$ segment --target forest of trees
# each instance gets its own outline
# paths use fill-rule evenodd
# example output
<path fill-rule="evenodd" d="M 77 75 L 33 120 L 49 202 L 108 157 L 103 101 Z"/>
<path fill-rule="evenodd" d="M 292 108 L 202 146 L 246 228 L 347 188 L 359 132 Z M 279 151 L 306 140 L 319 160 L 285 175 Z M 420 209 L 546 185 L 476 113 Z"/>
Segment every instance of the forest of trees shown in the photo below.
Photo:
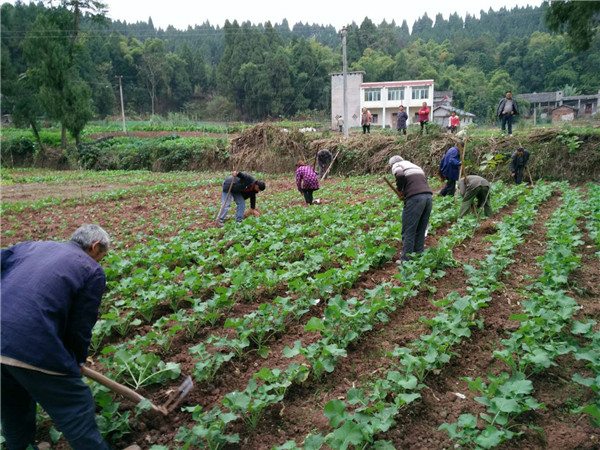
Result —
<path fill-rule="evenodd" d="M 342 71 L 341 35 L 331 26 L 298 23 L 290 27 L 285 19 L 281 24 L 226 23 L 221 27 L 206 23 L 183 30 L 155 28 L 151 19 L 133 24 L 106 19 L 104 10 L 91 0 L 68 0 L 59 7 L 49 7 L 41 3 L 3 4 L 1 8 L 2 113 L 11 113 L 18 123 L 35 125 L 40 117 L 59 122 L 76 138 L 89 118 L 102 118 L 120 113 L 118 76 L 122 80 L 126 114 L 132 116 L 181 112 L 197 119 L 257 121 L 269 117 L 291 118 L 316 111 L 325 114 L 330 106 L 330 73 Z M 347 26 L 347 51 L 349 70 L 365 70 L 365 82 L 416 79 L 435 79 L 435 90 L 454 90 L 454 106 L 475 113 L 479 123 L 490 122 L 497 102 L 508 88 L 516 94 L 557 90 L 569 85 L 582 93 L 596 93 L 600 87 L 600 36 L 595 34 L 586 50 L 574 51 L 565 36 L 552 34 L 545 25 L 544 16 L 547 6 L 481 11 L 479 17 L 468 15 L 464 19 L 455 13 L 446 19 L 439 13 L 434 19 L 425 14 L 413 23 L 411 33 L 406 21 L 375 24 L 368 18 Z"/>

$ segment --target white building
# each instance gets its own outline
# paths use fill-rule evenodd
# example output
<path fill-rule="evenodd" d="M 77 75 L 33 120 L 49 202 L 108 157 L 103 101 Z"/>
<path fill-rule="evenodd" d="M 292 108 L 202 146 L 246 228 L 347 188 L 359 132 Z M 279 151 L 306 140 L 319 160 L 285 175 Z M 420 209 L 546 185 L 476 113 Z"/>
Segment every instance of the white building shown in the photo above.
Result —
<path fill-rule="evenodd" d="M 430 109 L 430 121 L 432 117 L 434 92 L 434 80 L 418 80 L 362 83 L 364 72 L 349 72 L 347 81 L 348 127 L 360 127 L 361 110 L 364 106 L 373 114 L 372 125 L 376 127 L 389 128 L 396 128 L 398 106 L 403 105 L 409 117 L 407 124 L 418 123 L 418 111 L 425 101 Z M 332 108 L 331 112 L 332 128 L 336 128 L 337 116 L 343 115 L 343 77 L 341 73 L 335 73 L 330 75 L 332 80 Z"/>

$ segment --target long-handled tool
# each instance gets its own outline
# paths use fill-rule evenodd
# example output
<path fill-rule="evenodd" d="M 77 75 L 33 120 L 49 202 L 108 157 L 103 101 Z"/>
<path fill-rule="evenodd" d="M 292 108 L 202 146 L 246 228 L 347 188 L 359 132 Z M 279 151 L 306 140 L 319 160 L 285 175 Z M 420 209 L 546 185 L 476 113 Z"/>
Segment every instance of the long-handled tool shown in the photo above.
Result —
<path fill-rule="evenodd" d="M 463 175 L 463 171 L 465 174 L 465 179 L 466 177 L 466 171 L 464 171 L 464 162 L 466 150 L 467 141 L 466 134 L 463 142 L 463 146 L 461 154 L 461 163 L 459 173 L 459 177 L 458 181 L 460 184 L 460 181 Z M 458 194 L 458 188 L 455 192 L 454 199 L 454 203 L 456 203 Z"/>
<path fill-rule="evenodd" d="M 526 166 L 524 167 L 528 170 L 527 171 L 530 181 L 530 186 L 532 187 L 534 186 L 534 182 L 533 182 L 531 174 L 528 166 Z"/>
<path fill-rule="evenodd" d="M 134 402 L 139 403 L 146 399 L 134 390 L 112 380 L 90 368 L 83 366 L 80 373 L 128 399 Z M 193 382 L 189 375 L 178 388 L 176 391 L 172 392 L 165 403 L 159 407 L 150 402 L 151 409 L 160 413 L 166 416 L 176 408 L 183 399 L 193 388 Z"/>
<path fill-rule="evenodd" d="M 400 201 L 404 201 L 404 197 L 402 193 L 400 193 L 396 187 L 384 176 L 382 176 L 383 179 L 388 185 L 396 194 L 400 200 Z"/>
<path fill-rule="evenodd" d="M 231 194 L 231 191 L 235 180 L 233 179 L 236 177 L 232 177 L 232 178 L 225 200 L 221 206 L 217 216 L 214 220 L 219 221 L 223 210 L 228 201 Z"/>
<path fill-rule="evenodd" d="M 336 154 L 329 165 L 329 166 L 323 175 L 320 179 L 321 180 L 325 179 L 325 178 L 329 172 L 333 165 L 333 164 L 340 153 L 341 152 L 341 148 Z"/>

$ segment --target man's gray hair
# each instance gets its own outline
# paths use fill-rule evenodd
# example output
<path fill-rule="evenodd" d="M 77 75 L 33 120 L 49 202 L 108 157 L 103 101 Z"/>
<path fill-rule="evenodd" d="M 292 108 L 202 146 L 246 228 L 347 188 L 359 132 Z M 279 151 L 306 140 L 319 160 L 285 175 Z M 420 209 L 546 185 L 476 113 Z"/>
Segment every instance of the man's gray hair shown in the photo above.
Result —
<path fill-rule="evenodd" d="M 110 246 L 110 238 L 107 232 L 99 226 L 94 224 L 85 224 L 78 228 L 71 237 L 71 241 L 75 243 L 85 250 L 90 248 L 93 243 L 99 242 L 102 248 L 107 250 Z"/>

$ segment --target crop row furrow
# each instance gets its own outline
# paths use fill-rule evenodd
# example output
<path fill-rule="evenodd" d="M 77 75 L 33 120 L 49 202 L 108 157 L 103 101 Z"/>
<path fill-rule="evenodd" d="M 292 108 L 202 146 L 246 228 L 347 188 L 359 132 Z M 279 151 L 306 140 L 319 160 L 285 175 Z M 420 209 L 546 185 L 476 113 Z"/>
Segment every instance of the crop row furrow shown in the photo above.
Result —
<path fill-rule="evenodd" d="M 497 375 L 489 375 L 487 384 L 482 377 L 466 378 L 469 383 L 469 389 L 482 395 L 474 399 L 485 406 L 488 411 L 479 415 L 487 424 L 483 431 L 477 427 L 477 417 L 469 413 L 460 416 L 457 423 L 443 424 L 441 428 L 446 430 L 452 439 L 460 445 L 474 444 L 483 448 L 492 448 L 524 432 L 515 430 L 517 417 L 524 412 L 546 407 L 536 401 L 532 394 L 534 387 L 530 379 L 533 374 L 539 373 L 555 365 L 556 357 L 578 351 L 568 333 L 568 329 L 573 320 L 573 314 L 580 308 L 575 299 L 567 295 L 563 288 L 567 287 L 569 274 L 579 266 L 581 258 L 575 251 L 584 243 L 576 221 L 585 213 L 586 205 L 579 193 L 563 185 L 563 202 L 546 224 L 547 252 L 539 259 L 542 272 L 536 282 L 527 287 L 524 293 L 525 298 L 522 302 L 523 312 L 510 316 L 511 320 L 518 320 L 522 325 L 502 341 L 503 349 L 494 351 L 493 355 L 503 361 L 510 369 Z"/>
<path fill-rule="evenodd" d="M 395 308 L 394 304 L 399 303 L 407 296 L 415 295 L 417 289 L 437 265 L 451 257 L 451 247 L 465 239 L 473 231 L 474 219 L 466 219 L 460 221 L 452 227 L 449 236 L 441 239 L 437 249 L 428 249 L 423 256 L 412 264 L 412 270 L 406 267 L 401 278 L 404 285 L 400 287 L 392 287 L 385 283 L 365 293 L 365 297 L 362 301 L 352 300 L 344 302 L 338 295 L 329 300 L 324 319 L 313 318 L 306 325 L 307 330 L 319 331 L 325 336 L 314 353 L 315 358 L 311 360 L 311 350 L 305 351 L 313 376 L 319 376 L 324 372 L 331 372 L 338 357 L 344 354 L 344 346 L 356 339 L 364 332 L 371 329 L 370 324 L 385 319 L 385 314 Z M 215 408 L 211 412 L 196 415 L 196 420 L 202 423 L 201 427 L 192 429 L 191 433 L 196 433 L 196 438 L 212 426 L 218 427 L 221 435 L 227 422 L 222 420 L 222 414 L 227 414 Z M 242 391 L 244 402 L 234 406 L 235 411 L 242 417 L 244 408 L 248 410 L 256 409 L 261 405 L 260 411 L 273 402 L 264 403 L 264 391 L 255 399 L 247 390 L 257 391 L 255 385 L 251 381 L 246 391 Z M 301 345 L 296 345 L 295 348 L 286 350 L 287 356 L 293 356 L 301 350 Z M 505 192 L 505 201 L 508 202 L 515 192 Z M 333 343 L 339 335 L 346 342 Z M 181 429 L 179 434 L 186 435 L 190 430 Z M 209 415 L 214 418 L 214 422 L 206 420 Z M 346 325 L 354 323 L 356 329 Z M 392 294 L 385 294 L 388 288 Z M 296 368 L 296 362 L 289 367 Z M 268 385 L 261 389 L 270 389 Z M 337 314 L 338 320 L 334 318 Z"/>

